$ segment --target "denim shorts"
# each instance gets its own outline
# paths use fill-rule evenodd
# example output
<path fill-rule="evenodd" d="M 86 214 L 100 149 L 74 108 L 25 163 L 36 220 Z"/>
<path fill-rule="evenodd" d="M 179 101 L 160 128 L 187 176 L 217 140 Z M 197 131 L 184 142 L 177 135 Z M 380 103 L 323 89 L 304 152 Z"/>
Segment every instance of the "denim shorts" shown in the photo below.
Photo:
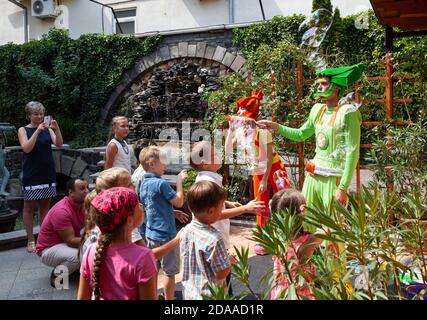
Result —
<path fill-rule="evenodd" d="M 162 268 L 166 276 L 171 276 L 179 274 L 180 270 L 179 251 L 179 245 L 170 251 L 165 255 L 157 260 L 157 266 L 159 270 Z M 153 240 L 146 237 L 147 243 L 147 247 L 151 248 L 151 249 L 159 247 L 164 244 L 168 242 L 168 241 Z"/>

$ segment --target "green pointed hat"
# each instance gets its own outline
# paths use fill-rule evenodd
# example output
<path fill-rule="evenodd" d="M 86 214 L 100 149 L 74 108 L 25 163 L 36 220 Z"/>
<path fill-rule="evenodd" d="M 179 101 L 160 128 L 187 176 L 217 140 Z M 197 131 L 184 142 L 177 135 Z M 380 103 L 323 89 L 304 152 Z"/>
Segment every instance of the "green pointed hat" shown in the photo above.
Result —
<path fill-rule="evenodd" d="M 340 92 L 357 81 L 361 76 L 362 72 L 364 71 L 365 65 L 361 63 L 350 66 L 337 68 L 331 68 L 317 71 L 316 75 L 320 77 L 324 76 L 330 78 L 331 84 L 330 88 L 325 92 L 321 93 L 317 92 L 314 96 L 326 97 L 330 95 L 333 91 L 335 87 L 340 87 Z"/>

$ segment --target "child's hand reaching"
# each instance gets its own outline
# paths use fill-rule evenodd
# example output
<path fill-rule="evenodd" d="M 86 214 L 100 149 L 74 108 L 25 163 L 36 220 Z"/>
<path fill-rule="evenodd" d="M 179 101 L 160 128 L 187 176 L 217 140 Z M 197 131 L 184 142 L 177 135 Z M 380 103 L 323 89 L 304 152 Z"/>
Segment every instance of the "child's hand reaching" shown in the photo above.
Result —
<path fill-rule="evenodd" d="M 188 179 L 187 169 L 186 171 L 185 169 L 183 170 L 178 174 L 177 179 L 177 180 L 181 181 L 181 182 L 186 180 L 187 179 Z"/>
<path fill-rule="evenodd" d="M 225 204 L 226 208 L 229 209 L 227 208 L 232 208 L 241 207 L 242 205 L 241 203 L 237 202 L 226 201 Z"/>
<path fill-rule="evenodd" d="M 260 212 L 265 210 L 265 205 L 263 201 L 258 201 L 254 199 L 243 206 L 245 209 L 245 213 L 256 214 L 257 214 Z"/>
<path fill-rule="evenodd" d="M 259 184 L 258 191 L 260 193 L 262 193 L 266 191 L 267 190 L 267 186 L 268 180 L 263 177 Z"/>
<path fill-rule="evenodd" d="M 178 221 L 182 223 L 186 223 L 189 222 L 189 215 L 186 213 L 180 210 L 175 210 L 174 209 L 175 217 Z"/>

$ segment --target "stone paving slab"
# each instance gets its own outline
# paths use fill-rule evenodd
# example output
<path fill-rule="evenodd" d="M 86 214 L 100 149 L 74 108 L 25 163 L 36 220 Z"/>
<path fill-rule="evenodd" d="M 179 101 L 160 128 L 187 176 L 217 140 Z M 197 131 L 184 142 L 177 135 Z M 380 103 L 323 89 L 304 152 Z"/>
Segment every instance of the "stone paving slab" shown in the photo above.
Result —
<path fill-rule="evenodd" d="M 9 293 L 13 286 L 16 276 L 18 272 L 16 271 L 12 271 L 10 272 L 1 272 L 0 283 L 0 300 L 4 300 L 8 298 Z"/>
<path fill-rule="evenodd" d="M 49 278 L 46 279 L 40 279 L 21 281 L 15 281 L 12 288 L 9 293 L 8 299 L 17 299 L 21 300 L 23 299 L 27 300 L 44 299 L 52 299 L 52 293 L 55 289 L 51 287 L 49 282 Z"/>
<path fill-rule="evenodd" d="M 16 257 L 12 257 L 10 258 L 1 260 L 0 265 L 0 274 L 2 274 L 5 272 L 16 271 L 20 269 L 22 262 L 22 258 Z"/>
<path fill-rule="evenodd" d="M 41 263 L 39 257 L 33 253 L 27 253 L 26 248 L 22 248 L 14 249 L 0 252 L 0 299 L 17 300 L 72 300 L 76 299 L 79 279 L 78 275 L 72 275 L 69 280 L 69 289 L 58 290 L 50 286 L 50 275 L 52 268 L 46 266 Z M 231 225 L 231 240 L 232 244 L 238 247 L 245 246 L 249 246 L 250 263 L 253 269 L 253 273 L 251 277 L 251 282 L 254 282 L 254 288 L 257 288 L 257 277 L 262 275 L 266 265 L 271 265 L 271 257 L 267 256 L 261 257 L 254 257 L 253 246 L 253 241 L 246 239 L 251 236 L 251 228 L 242 226 Z M 181 285 L 182 273 L 176 277 L 176 298 L 181 300 L 182 283 Z M 238 293 L 243 290 L 242 286 L 233 280 L 234 293 Z M 159 288 L 162 287 L 163 278 L 160 274 L 159 279 Z"/>
<path fill-rule="evenodd" d="M 40 267 L 28 268 L 21 268 L 17 274 L 15 281 L 16 282 L 28 281 L 37 280 L 41 279 L 42 280 L 50 279 L 51 269 L 51 268 L 44 266 L 38 266 Z M 25 262 L 23 262 L 23 266 L 25 266 Z"/>

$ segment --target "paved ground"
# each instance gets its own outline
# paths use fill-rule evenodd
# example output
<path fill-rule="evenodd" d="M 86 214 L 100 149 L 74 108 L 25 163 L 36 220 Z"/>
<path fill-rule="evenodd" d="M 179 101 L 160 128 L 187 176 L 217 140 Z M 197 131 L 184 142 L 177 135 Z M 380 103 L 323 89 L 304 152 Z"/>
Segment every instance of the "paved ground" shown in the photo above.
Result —
<path fill-rule="evenodd" d="M 51 287 L 49 282 L 50 274 L 52 269 L 43 265 L 35 254 L 28 254 L 24 248 L 0 251 L 0 299 L 29 299 L 34 300 L 41 299 L 52 300 L 75 299 L 78 285 L 78 277 L 71 277 L 69 283 L 69 289 L 65 290 L 57 290 Z M 270 256 L 256 256 L 253 251 L 253 242 L 247 239 L 251 234 L 251 227 L 232 226 L 231 231 L 231 238 L 232 244 L 238 247 L 250 245 L 249 258 L 252 269 L 251 278 L 251 284 L 257 293 L 263 290 L 258 284 L 259 280 L 272 265 Z M 372 178 L 372 172 L 365 170 L 361 170 L 361 185 L 367 185 Z M 181 274 L 177 276 L 176 298 L 181 298 Z M 237 294 L 244 288 L 234 280 L 232 283 L 235 295 Z M 354 177 L 350 190 L 355 192 L 356 186 L 356 180 Z M 159 289 L 162 285 L 162 274 L 159 277 Z"/>
<path fill-rule="evenodd" d="M 36 254 L 27 253 L 25 248 L 19 248 L 0 252 L 0 300 L 70 300 L 75 299 L 78 286 L 78 276 L 71 276 L 69 282 L 69 289 L 59 290 L 55 289 L 50 286 L 50 278 L 51 268 L 43 265 Z M 252 268 L 251 281 L 258 292 L 262 291 L 256 283 L 265 273 L 271 265 L 271 256 L 255 256 L 253 250 L 253 242 L 247 239 L 251 234 L 251 227 L 231 226 L 231 238 L 232 244 L 238 247 L 249 245 L 249 249 L 250 263 Z M 181 298 L 181 274 L 177 276 L 176 298 Z M 235 293 L 239 293 L 244 288 L 238 283 L 233 280 L 233 288 Z M 159 279 L 159 288 L 162 284 L 162 277 L 160 274 Z"/>

